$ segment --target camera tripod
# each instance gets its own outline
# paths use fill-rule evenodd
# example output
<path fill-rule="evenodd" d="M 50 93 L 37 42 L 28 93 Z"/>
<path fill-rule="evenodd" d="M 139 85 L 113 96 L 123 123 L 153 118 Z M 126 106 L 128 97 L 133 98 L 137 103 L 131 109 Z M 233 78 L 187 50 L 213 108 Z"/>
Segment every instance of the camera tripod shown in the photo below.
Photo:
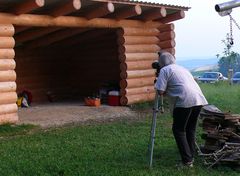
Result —
<path fill-rule="evenodd" d="M 154 103 L 153 112 L 152 122 L 151 129 L 150 140 L 148 148 L 149 158 L 149 168 L 152 168 L 153 153 L 154 149 L 155 134 L 156 128 L 156 124 L 157 114 L 160 110 L 161 113 L 164 113 L 163 100 L 163 95 L 159 95 L 157 90 L 156 90 Z M 160 99 L 160 106 L 159 103 L 159 97 Z"/>

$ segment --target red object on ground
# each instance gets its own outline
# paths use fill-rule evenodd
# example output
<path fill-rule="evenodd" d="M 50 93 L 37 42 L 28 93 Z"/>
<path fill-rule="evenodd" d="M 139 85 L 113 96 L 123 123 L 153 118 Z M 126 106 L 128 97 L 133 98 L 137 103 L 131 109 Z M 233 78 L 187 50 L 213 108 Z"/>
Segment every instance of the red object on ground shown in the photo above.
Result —
<path fill-rule="evenodd" d="M 108 104 L 111 106 L 119 106 L 120 104 L 120 99 L 119 92 L 117 91 L 110 91 L 108 97 Z"/>

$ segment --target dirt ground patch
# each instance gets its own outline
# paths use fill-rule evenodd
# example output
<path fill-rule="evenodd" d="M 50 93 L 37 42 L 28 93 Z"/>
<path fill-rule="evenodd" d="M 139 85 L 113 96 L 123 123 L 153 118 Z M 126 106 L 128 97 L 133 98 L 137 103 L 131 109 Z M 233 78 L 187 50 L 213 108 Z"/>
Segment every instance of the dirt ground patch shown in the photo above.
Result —
<path fill-rule="evenodd" d="M 90 121 L 95 122 L 99 122 L 112 121 L 124 119 L 134 119 L 139 118 L 140 114 L 132 110 L 128 107 L 121 107 L 119 106 L 115 107 L 111 106 L 103 105 L 99 107 L 91 107 L 85 106 L 81 103 L 48 103 L 46 104 L 35 105 L 29 108 L 23 108 L 19 109 L 19 124 L 31 124 L 38 125 L 44 128 L 54 127 L 61 126 L 69 124 L 76 124 L 88 122 Z"/>

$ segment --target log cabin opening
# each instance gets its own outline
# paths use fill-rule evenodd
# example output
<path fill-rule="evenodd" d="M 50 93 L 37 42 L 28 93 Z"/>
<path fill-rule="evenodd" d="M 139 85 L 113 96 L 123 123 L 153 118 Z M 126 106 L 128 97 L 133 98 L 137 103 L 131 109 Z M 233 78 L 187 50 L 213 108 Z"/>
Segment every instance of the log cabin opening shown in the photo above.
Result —
<path fill-rule="evenodd" d="M 33 103 L 45 103 L 51 101 L 57 102 L 62 101 L 83 101 L 84 97 L 95 95 L 99 95 L 100 90 L 104 88 L 113 89 L 119 89 L 120 75 L 119 59 L 118 59 L 117 28 L 113 29 L 101 28 L 63 28 L 45 27 L 44 29 L 34 28 L 27 30 L 28 35 L 39 30 L 54 31 L 43 37 L 29 39 L 20 37 L 24 34 L 19 35 L 15 34 L 16 43 L 15 50 L 16 56 L 15 54 L 17 81 L 17 93 L 27 90 L 31 92 L 33 96 Z"/>
<path fill-rule="evenodd" d="M 69 80 L 67 75 L 79 73 L 66 68 L 73 68 L 78 67 L 73 63 L 80 64 L 73 59 L 80 57 L 77 47 L 67 48 L 71 44 L 64 44 L 53 47 L 47 46 L 59 38 L 66 40 L 69 38 L 69 42 L 75 42 L 77 34 L 91 34 L 91 30 L 101 31 L 101 28 L 116 31 L 116 29 L 121 28 L 122 32 L 118 33 L 118 39 L 121 38 L 118 49 L 118 58 L 120 63 L 118 63 L 118 73 L 115 78 L 120 79 L 121 105 L 129 105 L 134 103 L 153 100 L 155 94 L 153 83 L 155 76 L 150 63 L 157 58 L 157 51 L 165 50 L 175 54 L 175 36 L 173 24 L 166 24 L 184 18 L 184 11 L 188 10 L 188 7 L 170 5 L 164 4 L 125 0 L 14 0 L 8 1 L 4 0 L 0 0 L 0 91 L 0 123 L 15 123 L 18 119 L 18 108 L 16 105 L 17 96 L 16 92 L 24 88 L 25 85 L 32 86 L 38 95 L 42 94 L 42 96 L 34 96 L 34 99 L 41 101 L 42 97 L 47 97 L 41 90 L 48 88 L 60 87 L 64 90 L 55 90 L 56 92 L 67 91 L 70 86 L 74 86 L 78 88 L 77 84 L 81 81 L 78 76 L 74 76 Z M 43 80 L 31 83 L 36 78 L 32 77 L 26 78 L 30 71 L 32 75 L 47 74 L 38 78 Z M 75 85 L 67 85 L 68 81 L 76 81 Z M 61 81 L 58 80 L 57 74 L 62 76 Z M 45 76 L 49 74 L 57 80 Z M 87 62 L 91 68 L 94 63 Z M 86 95 L 91 89 L 86 88 Z M 68 62 L 69 55 L 72 62 Z M 43 61 L 49 62 L 45 66 Z M 16 81 L 18 85 L 18 90 L 16 90 Z M 112 66 L 103 70 L 112 69 Z M 59 59 L 61 62 L 53 63 Z M 89 49 L 91 54 L 95 52 Z M 98 47 L 94 42 L 94 47 Z M 91 69 L 88 65 L 89 73 Z M 80 96 L 80 92 L 75 94 Z M 110 49 L 114 48 L 111 44 Z M 70 37 L 64 38 L 69 35 Z M 17 62 L 17 68 L 15 68 Z"/>

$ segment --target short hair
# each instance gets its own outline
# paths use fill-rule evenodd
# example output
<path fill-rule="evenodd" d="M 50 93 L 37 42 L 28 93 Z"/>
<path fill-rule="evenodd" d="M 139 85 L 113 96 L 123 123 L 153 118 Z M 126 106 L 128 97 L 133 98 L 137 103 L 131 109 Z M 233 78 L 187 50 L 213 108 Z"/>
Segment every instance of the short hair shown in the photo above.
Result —
<path fill-rule="evenodd" d="M 159 62 L 159 66 L 162 68 L 163 67 L 171 64 L 175 64 L 175 60 L 176 60 L 174 56 L 168 52 L 158 52 L 159 57 L 158 62 Z"/>

